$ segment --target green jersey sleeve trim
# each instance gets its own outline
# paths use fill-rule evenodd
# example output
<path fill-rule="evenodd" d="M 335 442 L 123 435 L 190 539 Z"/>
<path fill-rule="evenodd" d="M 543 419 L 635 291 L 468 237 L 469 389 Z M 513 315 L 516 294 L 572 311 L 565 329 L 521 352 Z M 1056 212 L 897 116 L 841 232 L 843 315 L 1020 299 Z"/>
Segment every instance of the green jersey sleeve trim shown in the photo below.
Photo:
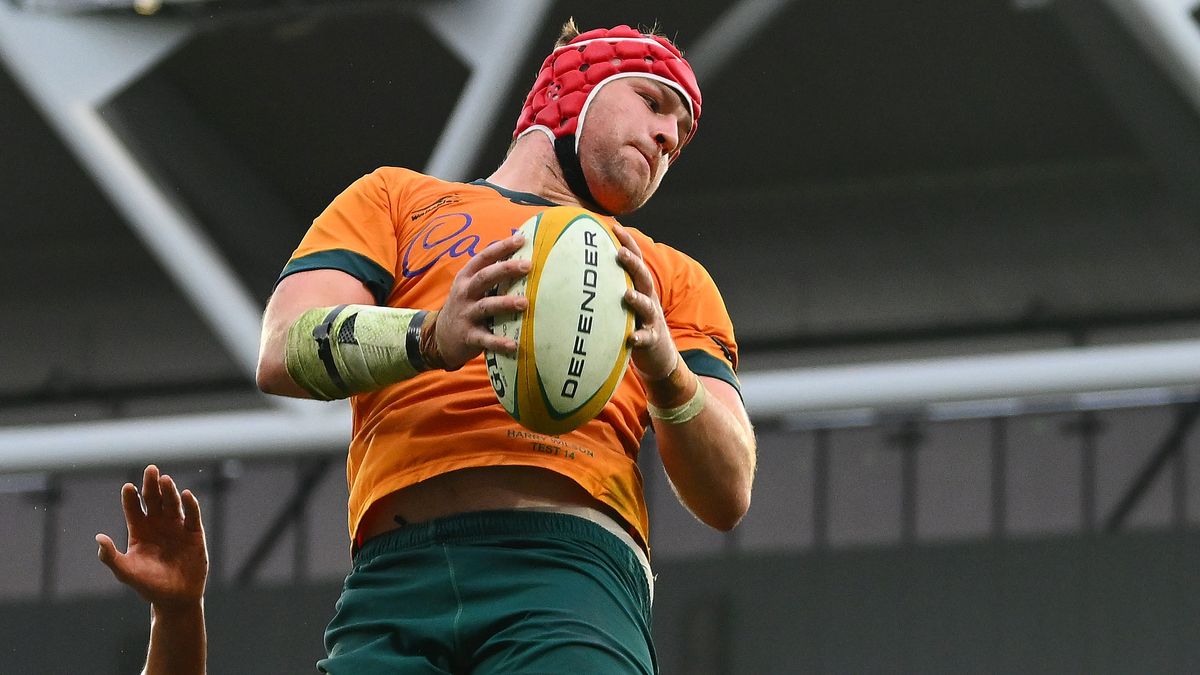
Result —
<path fill-rule="evenodd" d="M 510 190 L 491 183 L 483 179 L 478 179 L 470 183 L 474 185 L 484 186 L 492 189 L 511 201 L 518 204 L 540 206 L 559 206 L 556 203 L 535 194 Z"/>
<path fill-rule="evenodd" d="M 391 292 L 394 282 L 394 276 L 387 270 L 371 259 L 359 253 L 345 249 L 320 251 L 290 260 L 281 273 L 275 285 L 284 278 L 295 273 L 320 269 L 335 269 L 346 273 L 361 281 L 372 294 L 377 304 L 384 305 Z"/>
<path fill-rule="evenodd" d="M 705 351 L 698 349 L 692 349 L 681 352 L 682 357 L 689 370 L 698 375 L 719 379 L 728 383 L 736 389 L 741 397 L 740 384 L 731 366 L 725 361 Z"/>

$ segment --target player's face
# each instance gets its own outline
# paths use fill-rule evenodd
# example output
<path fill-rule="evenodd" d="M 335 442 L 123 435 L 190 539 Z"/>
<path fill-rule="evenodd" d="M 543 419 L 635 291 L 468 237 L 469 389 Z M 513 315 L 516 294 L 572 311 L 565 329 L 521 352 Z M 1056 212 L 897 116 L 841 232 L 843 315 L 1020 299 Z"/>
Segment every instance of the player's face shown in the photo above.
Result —
<path fill-rule="evenodd" d="M 691 128 L 691 116 L 682 98 L 669 86 L 649 78 L 629 77 L 611 81 L 602 87 L 591 103 L 580 135 L 579 156 L 591 193 L 599 205 L 614 214 L 629 213 L 644 204 L 657 189 L 668 168 L 668 158 Z"/>

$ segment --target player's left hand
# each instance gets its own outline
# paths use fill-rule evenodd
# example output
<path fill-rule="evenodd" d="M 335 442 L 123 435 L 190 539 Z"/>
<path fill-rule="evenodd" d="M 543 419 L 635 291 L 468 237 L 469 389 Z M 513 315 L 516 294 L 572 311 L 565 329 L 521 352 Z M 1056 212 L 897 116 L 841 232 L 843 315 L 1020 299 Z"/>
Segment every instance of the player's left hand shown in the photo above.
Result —
<path fill-rule="evenodd" d="M 136 590 L 143 599 L 162 609 L 198 602 L 203 595 L 208 571 L 208 560 L 198 501 L 190 491 L 184 490 L 181 496 L 170 476 L 160 475 L 157 466 L 151 465 L 145 468 L 140 498 L 137 487 L 130 483 L 124 485 L 121 492 L 122 504 L 128 531 L 128 547 L 125 553 L 119 552 L 110 536 L 98 533 L 95 538 L 99 546 L 98 557 L 113 573 L 116 578 Z"/>
<path fill-rule="evenodd" d="M 630 335 L 631 359 L 635 371 L 644 382 L 652 382 L 666 379 L 676 367 L 679 355 L 666 323 L 664 314 L 653 278 L 637 243 L 626 229 L 618 224 L 614 224 L 613 230 L 622 245 L 618 252 L 618 261 L 629 274 L 634 286 L 626 291 L 624 301 L 633 310 L 636 321 L 636 330 Z"/>

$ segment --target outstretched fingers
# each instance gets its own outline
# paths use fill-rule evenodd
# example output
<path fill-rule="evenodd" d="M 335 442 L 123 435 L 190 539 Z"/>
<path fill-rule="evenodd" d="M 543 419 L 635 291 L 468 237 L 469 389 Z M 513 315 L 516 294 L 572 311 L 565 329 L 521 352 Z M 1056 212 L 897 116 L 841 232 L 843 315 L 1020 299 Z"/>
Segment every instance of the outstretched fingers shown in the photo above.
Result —
<path fill-rule="evenodd" d="M 144 469 L 141 497 L 145 510 L 146 515 L 151 516 L 155 516 L 160 512 L 162 505 L 162 495 L 159 481 L 160 475 L 159 470 L 155 465 L 151 464 Z"/>
<path fill-rule="evenodd" d="M 108 568 L 117 580 L 127 584 L 128 574 L 126 568 L 125 555 L 118 550 L 110 536 L 100 533 L 95 536 L 95 540 L 98 545 L 97 556 L 100 562 Z"/>
<path fill-rule="evenodd" d="M 95 534 L 95 540 L 98 545 L 98 550 L 97 555 L 99 560 L 111 569 L 114 567 L 116 559 L 122 554 L 118 551 L 114 542 L 108 535 L 101 533 Z"/>
<path fill-rule="evenodd" d="M 182 506 L 184 517 L 184 525 L 187 530 L 193 532 L 198 532 L 202 531 L 202 523 L 201 512 L 198 500 L 191 491 L 185 489 L 182 493 Z"/>
<path fill-rule="evenodd" d="M 179 492 L 172 478 L 168 475 L 162 475 L 159 480 L 160 491 L 162 496 L 162 513 L 173 518 L 183 518 Z"/>
<path fill-rule="evenodd" d="M 131 533 L 135 527 L 143 521 L 146 517 L 138 491 L 137 487 L 131 483 L 127 483 L 122 488 L 121 495 L 122 508 L 128 529 Z"/>

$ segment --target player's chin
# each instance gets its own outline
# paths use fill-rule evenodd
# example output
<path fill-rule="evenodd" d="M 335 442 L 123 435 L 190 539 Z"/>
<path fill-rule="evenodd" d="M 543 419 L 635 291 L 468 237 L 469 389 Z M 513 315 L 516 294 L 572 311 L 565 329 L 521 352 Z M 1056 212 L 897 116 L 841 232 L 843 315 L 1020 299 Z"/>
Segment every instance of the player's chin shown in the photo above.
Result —
<path fill-rule="evenodd" d="M 647 201 L 647 197 L 624 196 L 616 199 L 600 200 L 599 205 L 607 212 L 615 216 L 621 216 L 626 215 L 635 211 L 639 208 Z"/>
<path fill-rule="evenodd" d="M 628 214 L 638 209 L 646 203 L 657 187 L 655 183 L 647 180 L 641 176 L 631 175 L 621 184 L 599 194 L 594 194 L 600 206 L 610 213 L 617 216 Z"/>
<path fill-rule="evenodd" d="M 635 208 L 629 200 L 619 192 L 612 190 L 597 190 L 592 188 L 592 196 L 595 203 L 602 211 L 616 216 L 620 216 L 630 212 Z"/>
<path fill-rule="evenodd" d="M 655 192 L 657 188 L 657 184 L 653 182 L 648 185 L 644 185 L 643 189 L 630 198 L 628 208 L 626 213 L 634 211 L 642 207 L 650 198 Z"/>

